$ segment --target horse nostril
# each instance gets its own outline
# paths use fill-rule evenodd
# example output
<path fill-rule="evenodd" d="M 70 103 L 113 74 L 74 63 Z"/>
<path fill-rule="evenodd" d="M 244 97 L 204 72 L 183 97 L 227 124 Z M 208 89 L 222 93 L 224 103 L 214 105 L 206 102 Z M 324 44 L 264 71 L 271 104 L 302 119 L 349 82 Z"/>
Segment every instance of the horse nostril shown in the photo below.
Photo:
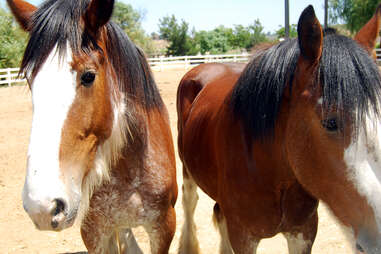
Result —
<path fill-rule="evenodd" d="M 57 228 L 59 223 L 57 222 L 59 221 L 53 220 L 52 219 L 51 225 L 53 229 L 56 229 Z"/>
<path fill-rule="evenodd" d="M 53 216 L 55 216 L 59 214 L 64 212 L 66 207 L 65 202 L 61 199 L 55 199 L 54 201 L 56 204 L 55 208 L 53 212 Z"/>
<path fill-rule="evenodd" d="M 362 247 L 357 243 L 356 244 L 356 248 L 359 252 L 360 253 L 364 253 L 364 251 Z"/>

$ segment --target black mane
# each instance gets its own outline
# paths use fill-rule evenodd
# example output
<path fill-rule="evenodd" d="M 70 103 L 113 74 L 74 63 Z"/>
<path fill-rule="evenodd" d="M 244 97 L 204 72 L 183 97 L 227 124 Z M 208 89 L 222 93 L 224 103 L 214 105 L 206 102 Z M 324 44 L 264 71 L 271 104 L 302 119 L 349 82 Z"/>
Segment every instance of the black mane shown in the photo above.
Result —
<path fill-rule="evenodd" d="M 92 50 L 101 50 L 97 44 L 94 38 L 81 28 L 80 23 L 81 18 L 84 14 L 91 0 L 48 0 L 42 4 L 32 17 L 30 39 L 25 51 L 21 66 L 21 72 L 25 74 L 28 79 L 33 79 L 55 46 L 60 57 L 65 57 L 67 45 L 72 49 L 73 54 L 88 53 Z M 143 105 L 148 108 L 155 106 L 162 106 L 163 103 L 155 83 L 150 69 L 143 52 L 135 45 L 130 40 L 121 28 L 111 21 L 106 24 L 107 37 L 106 48 L 107 54 L 116 74 L 117 78 L 116 82 L 121 90 L 127 92 L 129 98 Z"/>
<path fill-rule="evenodd" d="M 329 110 L 333 108 L 342 112 L 351 113 L 355 130 L 357 130 L 365 115 L 372 114 L 379 116 L 379 108 L 381 97 L 381 77 L 377 66 L 374 61 L 363 48 L 350 38 L 329 31 L 324 35 L 322 57 L 315 77 L 311 77 L 311 81 L 321 85 L 324 110 Z M 300 52 L 297 39 L 284 41 L 257 55 L 247 66 L 238 80 L 231 97 L 231 106 L 235 116 L 241 119 L 246 130 L 256 139 L 262 139 L 273 136 L 276 122 L 282 101 L 283 94 L 286 87 L 292 91 L 292 82 Z"/>
<path fill-rule="evenodd" d="M 233 91 L 231 101 L 234 113 L 238 117 L 242 118 L 244 124 L 248 131 L 250 131 L 255 138 L 261 138 L 267 136 L 274 128 L 282 98 L 284 89 L 292 78 L 297 64 L 297 60 L 300 53 L 296 39 L 284 41 L 262 52 L 253 58 L 241 75 Z"/>

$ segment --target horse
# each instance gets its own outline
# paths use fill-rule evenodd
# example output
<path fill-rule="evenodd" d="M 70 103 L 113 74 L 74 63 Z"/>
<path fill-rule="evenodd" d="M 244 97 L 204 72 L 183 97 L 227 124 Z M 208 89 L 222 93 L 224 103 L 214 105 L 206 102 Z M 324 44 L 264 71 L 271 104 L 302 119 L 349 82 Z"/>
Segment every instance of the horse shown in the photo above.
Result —
<path fill-rule="evenodd" d="M 256 253 L 260 240 L 282 233 L 287 240 L 289 253 L 300 254 L 310 253 L 317 232 L 318 220 L 317 208 L 319 200 L 325 202 L 343 226 L 355 246 L 369 254 L 381 253 L 381 137 L 376 128 L 380 126 L 381 78 L 377 65 L 370 55 L 369 42 L 375 41 L 377 32 L 369 33 L 359 41 L 331 32 L 324 34 L 311 4 L 301 14 L 298 24 L 298 38 L 286 40 L 257 53 L 246 66 L 215 64 L 200 65 L 186 73 L 180 82 L 177 93 L 178 129 L 178 145 L 180 158 L 183 163 L 183 202 L 185 221 L 181 232 L 179 253 L 199 253 L 194 213 L 198 198 L 198 187 L 216 202 L 213 211 L 213 219 L 221 236 L 220 253 Z M 371 29 L 367 25 L 362 29 Z"/>
<path fill-rule="evenodd" d="M 137 46 L 133 44 L 123 30 L 110 20 L 114 4 L 114 0 L 48 0 L 38 8 L 22 0 L 7 0 L 9 6 L 21 27 L 30 34 L 21 65 L 21 72 L 27 79 L 31 92 L 33 107 L 33 116 L 27 163 L 27 171 L 22 194 L 24 208 L 38 229 L 60 231 L 73 225 L 74 221 L 80 222 L 82 239 L 89 253 L 142 253 L 130 228 L 143 226 L 150 239 L 151 253 L 167 254 L 175 232 L 176 218 L 174 207 L 177 197 L 176 173 L 174 147 L 167 110 L 163 102 L 144 54 Z"/>

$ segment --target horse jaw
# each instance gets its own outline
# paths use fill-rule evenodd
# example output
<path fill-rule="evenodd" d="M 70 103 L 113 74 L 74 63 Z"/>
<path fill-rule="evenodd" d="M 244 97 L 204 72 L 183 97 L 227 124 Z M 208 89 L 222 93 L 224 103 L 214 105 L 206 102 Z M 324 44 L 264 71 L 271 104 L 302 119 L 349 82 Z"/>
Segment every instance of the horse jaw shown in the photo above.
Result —
<path fill-rule="evenodd" d="M 363 228 L 359 228 L 357 234 L 357 241 L 365 250 L 367 254 L 379 253 L 381 249 L 381 242 L 378 240 L 381 235 L 381 152 L 381 134 L 377 129 L 380 123 L 377 118 L 371 119 L 368 116 L 365 121 L 366 132 L 364 128 L 360 129 L 356 140 L 351 143 L 344 153 L 344 159 L 347 165 L 348 171 L 348 177 L 354 185 L 360 195 L 366 198 L 367 202 L 373 211 L 375 223 L 374 228 L 370 229 L 365 226 Z"/>

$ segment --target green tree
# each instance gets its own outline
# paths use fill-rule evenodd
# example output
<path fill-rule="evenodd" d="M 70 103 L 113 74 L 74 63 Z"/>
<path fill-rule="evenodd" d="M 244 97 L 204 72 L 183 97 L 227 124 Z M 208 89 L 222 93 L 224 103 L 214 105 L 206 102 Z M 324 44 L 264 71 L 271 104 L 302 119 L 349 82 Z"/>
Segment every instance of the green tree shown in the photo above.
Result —
<path fill-rule="evenodd" d="M 161 39 L 170 40 L 171 37 L 173 33 L 173 29 L 178 27 L 177 21 L 175 16 L 173 15 L 171 16 L 166 16 L 161 19 L 159 19 L 159 36 Z"/>
<path fill-rule="evenodd" d="M 248 28 L 243 26 L 244 25 L 235 25 L 233 34 L 232 43 L 233 47 L 236 48 L 250 48 L 251 42 L 251 36 L 250 32 Z"/>
<path fill-rule="evenodd" d="M 238 48 L 244 48 L 248 50 L 257 44 L 263 42 L 267 40 L 266 37 L 265 33 L 263 31 L 263 27 L 259 20 L 257 19 L 250 25 L 246 27 L 245 27 L 241 25 L 236 25 L 234 30 L 233 37 L 233 41 L 232 43 L 233 47 Z"/>
<path fill-rule="evenodd" d="M 152 39 L 146 35 L 141 23 L 144 17 L 144 12 L 136 10 L 129 4 L 125 4 L 118 1 L 115 5 L 113 13 L 112 20 L 116 23 L 126 32 L 129 37 L 133 42 L 144 50 L 146 54 L 150 55 L 154 51 Z"/>
<path fill-rule="evenodd" d="M 197 51 L 201 53 L 202 54 L 204 54 L 211 51 L 212 47 L 212 43 L 210 41 L 211 37 L 210 32 L 202 30 L 202 31 L 195 32 L 193 39 L 195 51 Z"/>
<path fill-rule="evenodd" d="M 289 37 L 292 38 L 296 38 L 297 36 L 297 26 L 296 24 L 292 24 L 290 27 L 289 32 Z M 284 27 L 280 27 L 276 32 L 277 37 L 278 39 L 283 38 L 285 38 L 285 27 L 283 26 Z"/>
<path fill-rule="evenodd" d="M 331 22 L 335 23 L 340 20 L 341 20 L 345 23 L 347 28 L 353 33 L 357 32 L 373 15 L 377 6 L 381 1 L 379 0 L 329 0 L 329 4 L 328 9 L 329 7 L 330 18 Z"/>
<path fill-rule="evenodd" d="M 205 54 L 206 52 L 214 54 L 225 53 L 231 50 L 236 49 L 244 49 L 248 50 L 256 44 L 263 42 L 267 40 L 266 36 L 263 32 L 263 27 L 259 21 L 260 20 L 255 20 L 252 24 L 246 27 L 242 25 L 235 25 L 234 29 L 220 26 L 211 31 L 204 31 L 196 32 L 194 38 L 194 43 L 199 50 L 200 53 Z"/>
<path fill-rule="evenodd" d="M 233 31 L 231 28 L 227 28 L 221 25 L 213 30 L 209 31 L 204 31 L 196 32 L 193 39 L 195 50 L 193 50 L 199 52 L 202 54 L 208 53 L 215 54 L 225 53 L 233 48 L 231 42 L 233 39 Z"/>
<path fill-rule="evenodd" d="M 248 29 L 249 29 L 251 36 L 251 42 L 248 48 L 247 46 L 246 49 L 248 49 L 257 44 L 267 41 L 267 38 L 263 30 L 264 28 L 260 22 L 259 19 L 256 19 L 253 24 L 249 25 Z"/>
<path fill-rule="evenodd" d="M 169 45 L 167 49 L 167 55 L 173 55 L 177 56 L 182 55 L 189 55 L 194 54 L 191 38 L 188 33 L 189 24 L 183 20 L 180 24 L 177 22 L 176 18 L 173 14 L 172 16 L 167 16 L 159 20 L 159 30 L 160 38 L 169 41 Z"/>
<path fill-rule="evenodd" d="M 18 67 L 20 64 L 27 41 L 27 34 L 21 30 L 11 14 L 0 7 L 0 68 Z"/>
<path fill-rule="evenodd" d="M 206 53 L 217 54 L 225 53 L 237 49 L 244 49 L 249 50 L 256 44 L 267 41 L 267 37 L 263 31 L 263 27 L 259 20 L 255 20 L 252 24 L 246 27 L 241 25 L 236 25 L 234 29 L 226 27 L 222 25 L 210 31 L 198 31 L 192 30 L 191 35 L 188 34 L 188 29 L 189 25 L 184 20 L 180 25 L 177 21 L 176 18 L 173 14 L 172 16 L 167 16 L 160 19 L 159 28 L 160 38 L 169 41 L 170 45 L 167 49 L 167 55 L 191 55 L 199 53 L 204 54 Z"/>

